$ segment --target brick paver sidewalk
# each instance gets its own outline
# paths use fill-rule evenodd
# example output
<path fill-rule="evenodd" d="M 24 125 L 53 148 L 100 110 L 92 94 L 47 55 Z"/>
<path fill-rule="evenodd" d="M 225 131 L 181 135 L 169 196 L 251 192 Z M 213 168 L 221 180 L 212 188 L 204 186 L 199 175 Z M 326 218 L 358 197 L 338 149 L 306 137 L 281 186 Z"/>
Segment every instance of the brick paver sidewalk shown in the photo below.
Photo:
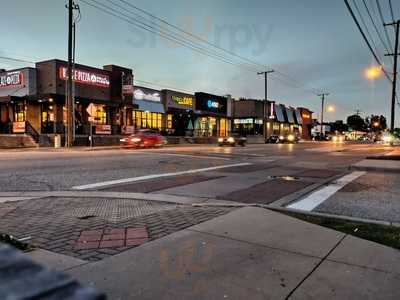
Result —
<path fill-rule="evenodd" d="M 230 212 L 233 208 L 211 207 L 197 207 L 150 201 L 126 199 L 92 198 L 73 197 L 69 198 L 48 197 L 39 199 L 5 203 L 0 203 L 0 233 L 5 233 L 13 235 L 18 238 L 26 238 L 28 242 L 36 246 L 50 251 L 75 257 L 83 260 L 96 261 L 122 252 L 147 242 Z"/>

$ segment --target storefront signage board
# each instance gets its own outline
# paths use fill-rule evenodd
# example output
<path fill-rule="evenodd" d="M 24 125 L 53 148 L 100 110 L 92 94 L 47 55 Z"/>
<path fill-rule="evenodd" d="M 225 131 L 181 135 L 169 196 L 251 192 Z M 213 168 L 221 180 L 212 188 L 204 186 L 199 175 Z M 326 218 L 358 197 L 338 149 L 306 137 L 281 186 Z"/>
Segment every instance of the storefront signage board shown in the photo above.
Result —
<path fill-rule="evenodd" d="M 228 101 L 226 97 L 224 97 L 203 93 L 196 93 L 196 110 L 213 113 L 213 114 L 217 114 L 226 116 L 227 112 L 227 103 Z"/>
<path fill-rule="evenodd" d="M 111 135 L 111 125 L 96 125 L 95 131 L 99 136 L 99 134 L 106 135 Z"/>
<path fill-rule="evenodd" d="M 24 83 L 24 76 L 22 71 L 15 71 L 13 72 L 9 72 L 1 74 L 0 75 L 0 88 L 8 88 L 22 86 Z"/>
<path fill-rule="evenodd" d="M 73 79 L 75 83 L 82 84 L 90 85 L 107 88 L 110 86 L 110 80 L 108 75 L 101 74 L 92 72 L 90 71 L 86 71 L 78 69 L 75 69 L 73 73 Z M 65 67 L 60 67 L 59 71 L 59 75 L 60 79 L 65 80 L 67 80 L 68 76 L 67 75 L 67 68 Z"/>
<path fill-rule="evenodd" d="M 24 122 L 13 122 L 13 133 L 25 133 L 26 131 L 26 123 Z"/>

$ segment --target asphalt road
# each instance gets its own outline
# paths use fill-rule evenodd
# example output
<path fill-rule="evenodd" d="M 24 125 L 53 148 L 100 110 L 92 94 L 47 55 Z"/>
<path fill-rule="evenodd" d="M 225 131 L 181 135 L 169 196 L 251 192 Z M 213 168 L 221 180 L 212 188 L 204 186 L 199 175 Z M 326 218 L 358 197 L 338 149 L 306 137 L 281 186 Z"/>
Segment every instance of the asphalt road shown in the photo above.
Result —
<path fill-rule="evenodd" d="M 304 169 L 320 169 L 345 171 L 349 165 L 362 159 L 367 155 L 384 152 L 385 148 L 375 145 L 336 145 L 325 143 L 303 143 L 294 145 L 250 145 L 244 148 L 240 147 L 233 148 L 227 147 L 203 146 L 171 147 L 160 149 L 132 150 L 70 151 L 2 151 L 0 157 L 0 191 L 63 190 L 68 190 L 75 186 L 120 179 L 156 174 L 171 173 L 225 165 L 232 165 L 240 163 L 249 163 L 255 165 L 267 165 L 285 169 L 295 168 Z M 241 177 L 251 176 L 249 171 L 246 176 Z"/>

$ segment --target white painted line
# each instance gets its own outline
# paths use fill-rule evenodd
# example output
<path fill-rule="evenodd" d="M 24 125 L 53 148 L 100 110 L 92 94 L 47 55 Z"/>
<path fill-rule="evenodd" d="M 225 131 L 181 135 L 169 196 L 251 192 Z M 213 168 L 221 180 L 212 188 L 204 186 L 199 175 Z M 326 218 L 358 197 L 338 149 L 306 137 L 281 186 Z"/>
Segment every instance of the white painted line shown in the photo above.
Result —
<path fill-rule="evenodd" d="M 305 149 L 305 151 L 314 152 L 330 152 L 343 151 L 344 149 L 345 148 L 333 147 L 325 147 L 321 148 L 309 148 Z"/>
<path fill-rule="evenodd" d="M 172 173 L 156 174 L 149 175 L 122 179 L 102 182 L 72 187 L 73 190 L 84 190 L 96 188 L 121 184 L 135 182 L 152 179 L 159 178 L 176 176 L 181 175 L 197 173 L 210 171 L 227 168 L 244 166 L 253 165 L 250 163 L 240 163 L 236 164 L 226 165 L 204 168 L 200 169 L 196 169 Z"/>
<path fill-rule="evenodd" d="M 183 157 L 187 157 L 199 159 L 205 159 L 224 160 L 231 160 L 231 158 L 220 157 L 214 156 L 208 156 L 208 154 L 203 155 L 205 156 L 199 155 L 184 154 L 174 153 L 165 153 L 153 152 L 149 153 L 141 152 L 136 152 L 138 153 L 142 153 L 154 155 L 154 154 L 158 154 L 161 156 L 168 156 Z"/>
<path fill-rule="evenodd" d="M 326 200 L 333 195 L 342 188 L 349 183 L 363 175 L 367 173 L 362 171 L 358 171 L 347 175 L 337 180 L 331 184 L 311 194 L 305 198 L 299 201 L 288 206 L 288 208 L 301 210 L 306 211 L 311 211 Z"/>

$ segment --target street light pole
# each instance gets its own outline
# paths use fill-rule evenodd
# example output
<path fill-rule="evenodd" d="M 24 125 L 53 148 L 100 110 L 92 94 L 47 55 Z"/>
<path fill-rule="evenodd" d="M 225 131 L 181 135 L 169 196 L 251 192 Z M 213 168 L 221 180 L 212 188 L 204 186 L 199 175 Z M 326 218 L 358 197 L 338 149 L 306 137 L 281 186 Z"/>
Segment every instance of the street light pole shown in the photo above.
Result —
<path fill-rule="evenodd" d="M 396 28 L 395 45 L 394 53 L 390 53 L 385 55 L 386 56 L 394 56 L 393 77 L 392 92 L 391 111 L 391 115 L 390 130 L 393 134 L 394 130 L 395 124 L 395 111 L 396 99 L 397 77 L 397 71 L 398 57 L 400 54 L 398 51 L 399 45 L 399 35 L 400 19 L 396 22 L 388 24 L 383 24 L 386 26 L 395 26 Z"/>
<path fill-rule="evenodd" d="M 321 116 L 320 133 L 322 137 L 323 130 L 324 114 L 325 97 L 329 95 L 329 93 L 323 93 L 321 94 L 317 95 L 321 97 Z"/>
<path fill-rule="evenodd" d="M 271 69 L 271 70 L 256 73 L 259 75 L 264 75 L 265 83 L 265 96 L 263 110 L 263 128 L 264 138 L 266 138 L 266 107 L 268 99 L 268 74 L 275 72 L 275 71 Z"/>

